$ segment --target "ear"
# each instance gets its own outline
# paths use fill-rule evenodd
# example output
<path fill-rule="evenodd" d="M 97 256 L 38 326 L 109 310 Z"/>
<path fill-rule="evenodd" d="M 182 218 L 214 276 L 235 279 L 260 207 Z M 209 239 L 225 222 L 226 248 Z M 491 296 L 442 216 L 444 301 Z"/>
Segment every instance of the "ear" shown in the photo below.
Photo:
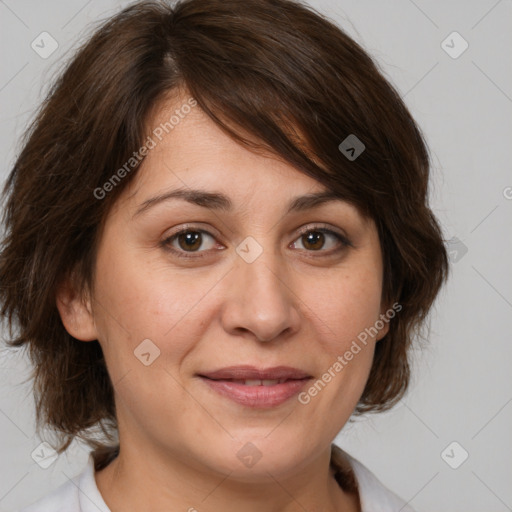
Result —
<path fill-rule="evenodd" d="M 56 296 L 56 304 L 63 324 L 67 332 L 76 339 L 83 341 L 93 341 L 97 339 L 97 333 L 91 306 L 91 301 L 87 292 L 87 297 L 77 289 L 72 276 L 64 280 L 58 288 Z"/>
<path fill-rule="evenodd" d="M 381 310 L 378 322 L 381 322 L 385 325 L 379 331 L 379 332 L 376 338 L 376 342 L 380 341 L 389 331 L 390 325 L 390 320 L 391 320 L 386 313 L 390 308 L 385 305 Z"/>
<path fill-rule="evenodd" d="M 376 338 L 376 340 L 377 342 L 381 340 L 389 331 L 389 322 L 387 322 L 383 321 L 383 322 L 385 325 L 384 326 L 379 332 Z"/>

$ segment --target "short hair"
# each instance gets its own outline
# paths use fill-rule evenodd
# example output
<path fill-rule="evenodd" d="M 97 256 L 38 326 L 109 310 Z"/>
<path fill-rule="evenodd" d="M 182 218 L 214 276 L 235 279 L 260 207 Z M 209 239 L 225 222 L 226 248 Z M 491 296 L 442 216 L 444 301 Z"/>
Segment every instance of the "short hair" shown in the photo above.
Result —
<path fill-rule="evenodd" d="M 439 225 L 428 204 L 430 160 L 426 141 L 400 96 L 365 50 L 329 19 L 306 4 L 290 0 L 181 0 L 172 5 L 163 1 L 140 1 L 106 20 L 82 46 L 54 83 L 23 140 L 23 146 L 5 183 L 5 231 L 0 260 L 1 314 L 9 326 L 9 347 L 26 346 L 32 361 L 37 424 L 52 428 L 60 440 L 59 454 L 78 436 L 100 453 L 107 453 L 117 431 L 113 388 L 99 342 L 81 343 L 66 332 L 56 306 L 56 291 L 63 280 L 73 275 L 81 290 L 92 289 L 96 251 L 103 223 L 113 204 L 141 167 L 139 161 L 98 200 L 98 191 L 147 139 L 149 118 L 171 91 L 188 91 L 199 106 L 225 133 L 251 151 L 269 151 L 355 206 L 364 218 L 375 220 L 383 255 L 382 303 L 399 303 L 403 309 L 390 322 L 388 334 L 376 344 L 371 372 L 354 414 L 386 410 L 403 397 L 410 379 L 409 350 L 448 274 L 448 257 Z M 356 159 L 353 150 L 342 152 L 343 143 L 351 135 L 365 146 Z M 98 439 L 91 431 L 99 425 L 104 436 Z"/>

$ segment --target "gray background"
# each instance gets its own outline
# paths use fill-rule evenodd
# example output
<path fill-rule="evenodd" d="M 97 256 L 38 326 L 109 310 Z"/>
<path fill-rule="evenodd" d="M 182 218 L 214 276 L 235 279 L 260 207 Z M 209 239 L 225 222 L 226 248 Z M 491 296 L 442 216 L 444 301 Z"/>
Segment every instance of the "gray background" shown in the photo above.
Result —
<path fill-rule="evenodd" d="M 511 229 L 512 205 L 511 139 L 512 129 L 512 4 L 510 0 L 451 1 L 401 0 L 309 0 L 311 5 L 343 27 L 377 59 L 387 77 L 396 85 L 425 133 L 433 154 L 431 205 L 450 241 L 453 274 L 432 311 L 429 348 L 414 353 L 414 376 L 409 394 L 393 411 L 348 424 L 336 442 L 369 467 L 387 485 L 421 511 L 503 512 L 512 509 L 512 388 L 510 381 L 512 314 Z M 89 24 L 110 15 L 129 2 L 92 0 L 54 1 L 0 0 L 0 31 L 1 177 L 3 182 L 19 150 L 19 139 L 54 75 L 89 31 Z M 0 511 L 11 511 L 38 498 L 82 470 L 88 454 L 77 442 L 47 469 L 41 468 L 30 455 L 47 436 L 36 437 L 30 383 L 23 383 L 30 371 L 24 358 L 2 350 L 0 368 Z M 42 31 L 49 31 L 60 47 L 44 60 L 30 46 Z M 455 30 L 470 44 L 458 58 L 449 57 L 440 44 Z M 462 48 L 460 40 L 447 38 L 453 54 Z M 457 469 L 451 468 L 463 460 L 464 450 L 470 455 Z"/>

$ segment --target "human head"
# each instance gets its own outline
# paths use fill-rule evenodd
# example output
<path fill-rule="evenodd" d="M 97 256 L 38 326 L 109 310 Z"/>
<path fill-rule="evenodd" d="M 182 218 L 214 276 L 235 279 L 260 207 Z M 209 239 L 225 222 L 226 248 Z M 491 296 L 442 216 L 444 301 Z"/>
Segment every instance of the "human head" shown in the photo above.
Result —
<path fill-rule="evenodd" d="M 371 372 L 355 412 L 360 413 L 390 407 L 405 393 L 409 377 L 408 351 L 416 328 L 422 324 L 447 273 L 447 259 L 438 225 L 428 206 L 429 161 L 426 146 L 417 127 L 396 91 L 383 77 L 368 55 L 337 27 L 298 3 L 286 1 L 189 0 L 172 7 L 160 2 L 138 2 L 104 24 L 75 57 L 50 92 L 31 129 L 7 183 L 6 236 L 0 266 L 3 313 L 20 327 L 13 345 L 26 345 L 34 362 L 39 419 L 62 431 L 66 440 L 100 422 L 116 428 L 113 392 L 99 343 L 78 343 L 64 328 L 54 300 L 60 284 L 70 278 L 79 289 L 92 289 L 96 253 L 104 223 L 125 188 L 134 180 L 141 163 L 137 162 L 108 192 L 103 186 L 144 146 L 152 132 L 148 122 L 171 91 L 180 87 L 196 100 L 198 107 L 236 140 L 255 151 L 269 150 L 351 203 L 376 224 L 383 256 L 382 304 L 399 303 L 403 308 L 389 324 L 389 332 L 376 346 Z M 365 151 L 352 161 L 339 151 L 338 145 L 352 133 L 365 144 Z"/>

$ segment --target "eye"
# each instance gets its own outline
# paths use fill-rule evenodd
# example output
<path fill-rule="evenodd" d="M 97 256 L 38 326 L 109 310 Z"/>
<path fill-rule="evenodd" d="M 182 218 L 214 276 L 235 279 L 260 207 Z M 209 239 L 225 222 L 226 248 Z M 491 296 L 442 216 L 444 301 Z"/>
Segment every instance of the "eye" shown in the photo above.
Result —
<path fill-rule="evenodd" d="M 186 226 L 161 242 L 161 246 L 175 255 L 184 258 L 201 258 L 207 255 L 210 250 L 215 249 L 216 241 L 215 236 L 208 232 L 202 229 Z M 290 244 L 291 248 L 304 250 L 310 253 L 315 252 L 321 252 L 323 256 L 328 256 L 339 253 L 349 246 L 353 246 L 349 239 L 343 235 L 325 227 L 320 226 L 314 227 L 309 226 L 300 230 L 300 237 Z"/>
<path fill-rule="evenodd" d="M 202 257 L 202 254 L 193 255 L 189 255 L 186 253 L 201 253 L 213 248 L 215 246 L 215 239 L 213 235 L 206 231 L 201 229 L 195 229 L 188 227 L 180 230 L 167 238 L 162 242 L 162 246 L 174 253 L 180 257 Z M 206 249 L 204 246 L 205 239 L 209 239 L 214 242 L 213 244 L 207 244 Z M 202 248 L 204 250 L 198 250 Z"/>
<path fill-rule="evenodd" d="M 303 249 L 309 252 L 319 252 L 336 253 L 342 250 L 346 247 L 353 245 L 345 236 L 330 229 L 322 227 L 308 227 L 302 230 L 301 235 L 292 245 L 296 248 Z M 296 247 L 300 244 L 302 247 Z"/>

